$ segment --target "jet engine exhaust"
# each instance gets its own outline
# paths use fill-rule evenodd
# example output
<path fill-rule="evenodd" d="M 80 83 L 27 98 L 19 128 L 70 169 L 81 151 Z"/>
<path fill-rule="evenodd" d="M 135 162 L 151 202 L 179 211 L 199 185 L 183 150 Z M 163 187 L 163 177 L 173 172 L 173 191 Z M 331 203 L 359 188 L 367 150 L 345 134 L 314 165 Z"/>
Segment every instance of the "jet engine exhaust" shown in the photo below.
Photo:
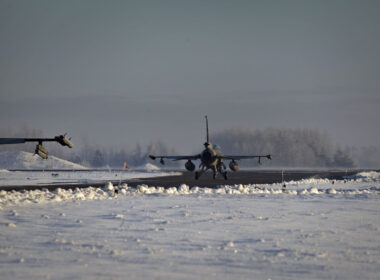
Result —
<path fill-rule="evenodd" d="M 239 170 L 239 165 L 235 162 L 237 161 L 232 160 L 229 164 L 229 168 L 233 171 L 235 172 Z"/>
<path fill-rule="evenodd" d="M 195 170 L 195 166 L 193 162 L 190 160 L 189 160 L 185 163 L 185 167 L 188 171 L 192 171 L 191 172 Z"/>

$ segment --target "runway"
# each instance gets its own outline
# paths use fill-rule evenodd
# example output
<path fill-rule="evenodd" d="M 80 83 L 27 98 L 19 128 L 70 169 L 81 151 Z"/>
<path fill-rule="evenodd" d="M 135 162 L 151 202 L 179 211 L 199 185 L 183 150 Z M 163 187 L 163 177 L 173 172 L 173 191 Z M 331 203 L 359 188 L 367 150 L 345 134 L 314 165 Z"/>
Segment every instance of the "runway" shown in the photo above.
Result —
<path fill-rule="evenodd" d="M 350 170 L 295 170 L 243 170 L 236 172 L 228 172 L 228 179 L 221 178 L 213 179 L 211 172 L 206 172 L 196 181 L 194 177 L 194 173 L 181 170 L 172 170 L 183 173 L 181 175 L 146 178 L 138 179 L 116 180 L 103 180 L 88 182 L 59 182 L 37 185 L 1 186 L 0 190 L 26 190 L 41 189 L 45 188 L 51 190 L 58 188 L 69 189 L 90 187 L 102 187 L 109 182 L 116 186 L 124 183 L 131 187 L 135 187 L 139 185 L 145 185 L 158 187 L 159 186 L 166 188 L 173 187 L 177 187 L 183 183 L 191 187 L 195 186 L 202 187 L 214 187 L 223 185 L 248 184 L 269 184 L 293 181 L 297 181 L 302 179 L 315 178 L 326 178 L 332 180 L 342 180 L 345 176 L 349 176 L 366 170 L 358 170 L 360 169 Z M 71 171 L 74 172 L 84 172 L 82 171 Z"/>
<path fill-rule="evenodd" d="M 224 178 L 220 177 L 214 180 L 211 172 L 207 172 L 201 176 L 198 180 L 195 180 L 193 172 L 184 171 L 181 176 L 173 176 L 149 178 L 139 180 L 138 179 L 128 182 L 128 185 L 133 186 L 144 184 L 151 186 L 176 187 L 180 184 L 185 184 L 191 187 L 193 186 L 204 187 L 214 187 L 227 184 L 229 185 L 240 184 L 268 184 L 279 183 L 285 181 L 295 181 L 310 178 L 325 178 L 333 180 L 342 180 L 346 176 L 350 176 L 364 170 L 293 170 L 243 170 L 236 172 L 228 172 L 228 178 L 226 181 Z"/>

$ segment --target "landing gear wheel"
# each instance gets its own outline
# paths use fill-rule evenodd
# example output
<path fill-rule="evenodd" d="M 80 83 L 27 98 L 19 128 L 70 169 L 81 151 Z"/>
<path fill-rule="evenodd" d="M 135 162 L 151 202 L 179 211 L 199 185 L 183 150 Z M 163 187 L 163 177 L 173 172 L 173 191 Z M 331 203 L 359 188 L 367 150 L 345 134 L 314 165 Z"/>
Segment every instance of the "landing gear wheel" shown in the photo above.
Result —
<path fill-rule="evenodd" d="M 227 180 L 227 172 L 224 172 L 223 175 L 224 179 Z"/>
<path fill-rule="evenodd" d="M 216 174 L 214 172 L 213 177 L 214 181 L 216 178 Z"/>
<path fill-rule="evenodd" d="M 195 180 L 198 180 L 199 178 L 199 172 L 196 171 L 195 174 Z"/>

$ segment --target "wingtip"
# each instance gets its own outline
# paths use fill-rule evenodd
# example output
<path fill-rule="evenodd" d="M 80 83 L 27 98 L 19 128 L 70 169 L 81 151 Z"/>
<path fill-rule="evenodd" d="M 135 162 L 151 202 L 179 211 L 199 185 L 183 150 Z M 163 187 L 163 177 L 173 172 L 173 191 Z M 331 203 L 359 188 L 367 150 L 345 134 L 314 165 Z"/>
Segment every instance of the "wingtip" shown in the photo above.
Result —
<path fill-rule="evenodd" d="M 154 159 L 155 161 L 156 157 L 152 155 L 149 155 L 149 159 L 150 157 L 153 161 Z"/>

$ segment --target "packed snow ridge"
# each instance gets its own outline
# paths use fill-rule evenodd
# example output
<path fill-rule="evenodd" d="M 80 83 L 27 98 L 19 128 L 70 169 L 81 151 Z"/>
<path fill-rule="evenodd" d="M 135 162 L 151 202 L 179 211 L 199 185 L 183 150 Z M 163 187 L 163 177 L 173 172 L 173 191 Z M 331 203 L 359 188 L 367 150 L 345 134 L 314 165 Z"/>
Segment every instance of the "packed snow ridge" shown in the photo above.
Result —
<path fill-rule="evenodd" d="M 86 167 L 69 161 L 58 158 L 54 156 L 49 156 L 49 158 L 45 160 L 36 155 L 32 153 L 20 151 L 14 152 L 4 152 L 0 153 L 0 169 L 24 169 L 28 170 L 33 169 L 86 169 Z"/>
<path fill-rule="evenodd" d="M 116 187 L 110 182 L 101 188 L 90 187 L 86 188 L 64 189 L 58 188 L 54 191 L 50 191 L 46 189 L 38 190 L 6 191 L 4 190 L 0 191 L 0 209 L 5 207 L 18 205 L 68 201 L 89 200 L 97 200 L 114 199 L 120 196 L 147 195 L 216 195 L 255 195 L 264 197 L 274 195 L 300 196 L 317 195 L 333 196 L 340 195 L 347 196 L 380 195 L 380 173 L 376 172 L 363 172 L 344 180 L 336 181 L 325 179 L 309 179 L 298 181 L 285 182 L 286 189 L 283 184 L 245 185 L 240 184 L 236 185 L 225 185 L 214 188 L 202 188 L 195 186 L 190 188 L 187 184 L 182 184 L 177 187 L 166 188 L 162 187 L 153 187 L 145 185 L 140 185 L 136 187 L 129 187 L 127 183 Z"/>
<path fill-rule="evenodd" d="M 132 169 L 140 170 L 153 171 L 158 171 L 162 169 L 160 168 L 159 167 L 155 165 L 150 163 L 146 163 L 145 165 L 139 166 Z"/>

